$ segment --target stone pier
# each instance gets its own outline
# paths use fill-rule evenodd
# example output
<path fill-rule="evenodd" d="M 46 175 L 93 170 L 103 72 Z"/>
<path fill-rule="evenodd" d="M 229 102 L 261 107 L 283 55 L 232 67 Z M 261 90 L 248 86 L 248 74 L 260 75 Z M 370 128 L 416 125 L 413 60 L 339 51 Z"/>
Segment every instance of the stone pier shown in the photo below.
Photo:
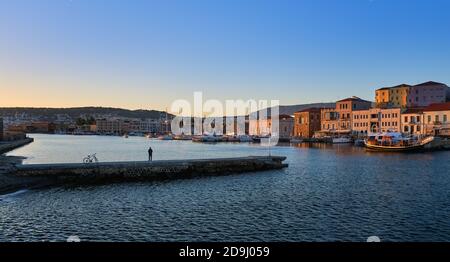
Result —
<path fill-rule="evenodd" d="M 139 180 L 155 180 L 182 179 L 203 176 L 213 176 L 247 172 L 281 169 L 289 165 L 282 163 L 287 157 L 273 156 L 251 156 L 246 157 L 211 159 L 177 160 L 126 162 L 105 162 L 85 164 L 81 163 L 61 164 L 43 164 L 17 165 L 11 172 L 12 176 L 20 178 L 35 178 L 47 184 L 82 183 L 88 183 Z"/>

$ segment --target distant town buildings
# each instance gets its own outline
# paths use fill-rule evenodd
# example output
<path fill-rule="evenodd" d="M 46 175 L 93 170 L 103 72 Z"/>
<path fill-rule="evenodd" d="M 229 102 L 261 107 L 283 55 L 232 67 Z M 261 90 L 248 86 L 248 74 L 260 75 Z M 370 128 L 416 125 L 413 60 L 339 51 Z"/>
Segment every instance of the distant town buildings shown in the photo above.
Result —
<path fill-rule="evenodd" d="M 34 122 L 31 122 L 12 125 L 9 126 L 7 130 L 13 132 L 34 133 L 54 133 L 56 128 L 55 124 L 50 122 L 42 121 L 38 121 Z"/>
<path fill-rule="evenodd" d="M 283 140 L 291 137 L 308 138 L 327 136 L 366 136 L 371 133 L 392 131 L 415 135 L 450 135 L 449 119 L 450 115 L 450 89 L 446 84 L 431 81 L 415 85 L 402 84 L 396 86 L 379 88 L 375 92 L 375 103 L 354 96 L 337 101 L 334 108 L 310 108 L 296 112 L 292 115 L 279 115 L 279 137 Z M 132 133 L 149 134 L 170 134 L 172 115 L 162 112 L 149 119 L 119 117 L 114 113 L 89 115 L 85 113 L 74 119 L 66 114 L 57 114 L 49 119 L 48 115 L 41 117 L 13 111 L 0 119 L 0 140 L 10 139 L 14 134 L 37 133 L 103 134 L 120 135 Z M 274 135 L 272 118 L 270 116 L 266 119 L 254 119 L 249 114 L 245 118 L 245 134 L 264 137 Z M 223 117 L 224 127 L 224 135 L 237 135 L 237 117 L 231 118 Z M 195 118 L 191 118 L 191 131 L 194 131 Z M 229 123 L 234 123 L 234 128 L 226 129 Z M 202 118 L 202 123 L 207 119 Z"/>
<path fill-rule="evenodd" d="M 130 119 L 119 119 L 115 118 L 113 119 L 96 119 L 96 132 L 103 134 L 112 134 L 119 135 L 132 132 L 137 133 L 170 133 L 170 121 L 159 119 L 148 119 L 144 120 Z"/>

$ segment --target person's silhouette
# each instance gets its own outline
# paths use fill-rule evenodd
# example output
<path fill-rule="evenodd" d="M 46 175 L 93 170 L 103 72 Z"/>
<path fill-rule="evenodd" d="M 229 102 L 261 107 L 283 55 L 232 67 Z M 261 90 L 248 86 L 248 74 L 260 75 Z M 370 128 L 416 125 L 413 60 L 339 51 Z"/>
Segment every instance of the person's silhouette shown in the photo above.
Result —
<path fill-rule="evenodd" d="M 152 161 L 152 157 L 153 151 L 151 147 L 149 147 L 148 151 L 149 161 Z"/>

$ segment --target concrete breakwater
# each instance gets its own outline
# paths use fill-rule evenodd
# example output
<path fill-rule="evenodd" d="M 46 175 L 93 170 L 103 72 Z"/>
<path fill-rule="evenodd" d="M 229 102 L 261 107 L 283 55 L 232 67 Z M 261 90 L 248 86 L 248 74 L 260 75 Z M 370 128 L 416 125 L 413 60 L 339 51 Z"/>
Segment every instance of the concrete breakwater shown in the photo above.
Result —
<path fill-rule="evenodd" d="M 182 179 L 203 176 L 211 176 L 238 173 L 279 169 L 289 166 L 283 162 L 287 157 L 273 156 L 251 156 L 249 157 L 210 159 L 180 160 L 125 162 L 105 162 L 85 164 L 81 163 L 63 164 L 48 164 L 16 165 L 10 173 L 11 176 L 23 179 L 26 178 L 32 178 L 42 184 L 86 183 L 140 180 L 151 180 Z"/>
<path fill-rule="evenodd" d="M 27 138 L 19 140 L 16 141 L 0 142 L 0 154 L 3 154 L 28 144 L 34 141 L 34 139 L 32 138 Z"/>

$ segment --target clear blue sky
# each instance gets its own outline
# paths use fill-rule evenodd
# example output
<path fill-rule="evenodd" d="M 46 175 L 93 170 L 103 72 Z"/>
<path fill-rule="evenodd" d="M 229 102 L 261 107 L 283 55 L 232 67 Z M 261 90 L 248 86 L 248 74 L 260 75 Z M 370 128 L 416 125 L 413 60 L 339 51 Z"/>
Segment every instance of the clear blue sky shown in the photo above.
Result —
<path fill-rule="evenodd" d="M 306 0 L 286 1 L 240 0 L 179 0 L 135 0 L 131 1 L 115 0 L 0 0 L 0 106 L 85 106 L 89 105 L 163 109 L 176 99 L 191 98 L 194 91 L 204 91 L 207 98 L 228 99 L 280 99 L 282 104 L 293 104 L 332 101 L 354 95 L 373 100 L 375 88 L 407 82 L 412 84 L 432 80 L 450 84 L 450 1 L 388 0 Z"/>

